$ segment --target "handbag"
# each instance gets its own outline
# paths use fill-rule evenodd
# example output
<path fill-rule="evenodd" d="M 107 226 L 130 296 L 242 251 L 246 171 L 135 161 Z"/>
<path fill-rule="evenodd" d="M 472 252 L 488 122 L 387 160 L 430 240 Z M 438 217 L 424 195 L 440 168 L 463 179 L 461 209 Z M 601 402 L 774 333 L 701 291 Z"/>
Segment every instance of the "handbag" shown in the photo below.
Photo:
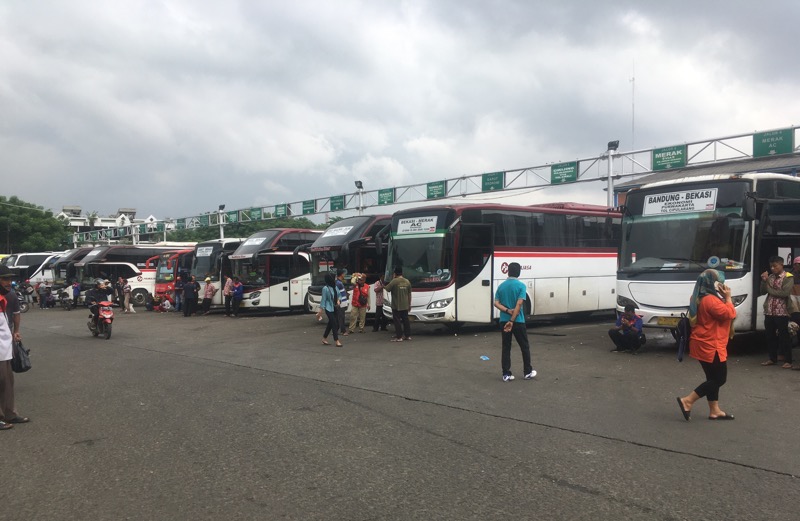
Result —
<path fill-rule="evenodd" d="M 12 371 L 16 373 L 22 373 L 31 369 L 31 361 L 29 356 L 30 350 L 25 348 L 21 342 L 13 342 L 13 357 L 11 363 Z"/>

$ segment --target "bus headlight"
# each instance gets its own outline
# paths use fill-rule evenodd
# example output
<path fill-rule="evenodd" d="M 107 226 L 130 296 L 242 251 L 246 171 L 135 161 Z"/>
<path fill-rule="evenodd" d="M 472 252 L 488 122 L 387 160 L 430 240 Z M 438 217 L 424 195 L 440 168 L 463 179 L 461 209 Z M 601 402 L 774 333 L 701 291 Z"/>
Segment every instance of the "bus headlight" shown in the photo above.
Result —
<path fill-rule="evenodd" d="M 451 298 L 448 298 L 432 302 L 427 307 L 427 309 L 441 309 L 447 307 L 453 300 L 452 296 Z"/>
<path fill-rule="evenodd" d="M 732 302 L 735 307 L 739 306 L 741 304 L 746 300 L 747 296 L 748 295 L 738 295 L 732 297 Z"/>
<path fill-rule="evenodd" d="M 260 291 L 255 291 L 250 294 L 249 297 L 251 300 L 256 299 L 260 297 Z"/>
<path fill-rule="evenodd" d="M 624 308 L 625 306 L 632 305 L 638 307 L 638 306 L 635 301 L 632 300 L 623 296 L 618 295 L 617 298 L 617 305 L 620 307 Z"/>

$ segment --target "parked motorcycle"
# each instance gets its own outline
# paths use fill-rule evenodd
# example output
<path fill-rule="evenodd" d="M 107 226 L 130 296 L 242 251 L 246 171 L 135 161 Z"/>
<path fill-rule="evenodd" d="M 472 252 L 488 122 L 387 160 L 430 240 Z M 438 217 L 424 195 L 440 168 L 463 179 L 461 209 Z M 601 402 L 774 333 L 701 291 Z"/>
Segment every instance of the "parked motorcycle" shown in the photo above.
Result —
<path fill-rule="evenodd" d="M 96 337 L 102 334 L 107 341 L 111 337 L 112 329 L 112 324 L 114 316 L 113 307 L 113 303 L 108 301 L 102 301 L 92 306 L 92 308 L 97 305 L 97 314 L 96 318 L 93 312 L 90 316 L 87 325 L 92 335 Z"/>
<path fill-rule="evenodd" d="M 29 303 L 25 300 L 25 296 L 19 293 L 17 293 L 17 295 L 19 303 L 20 312 L 22 313 L 26 313 L 29 309 Z"/>
<path fill-rule="evenodd" d="M 64 290 L 61 290 L 58 295 L 58 300 L 63 310 L 72 311 L 72 300 L 68 292 Z"/>

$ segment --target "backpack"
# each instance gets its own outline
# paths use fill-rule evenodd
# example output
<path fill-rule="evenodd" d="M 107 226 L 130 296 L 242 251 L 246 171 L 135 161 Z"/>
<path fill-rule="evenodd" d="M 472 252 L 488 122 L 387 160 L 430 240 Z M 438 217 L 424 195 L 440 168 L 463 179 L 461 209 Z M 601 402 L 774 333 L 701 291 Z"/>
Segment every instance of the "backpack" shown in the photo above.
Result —
<path fill-rule="evenodd" d="M 685 352 L 688 352 L 689 348 L 689 338 L 691 334 L 691 324 L 686 314 L 682 313 L 677 325 L 675 335 L 678 347 L 677 360 L 681 363 Z"/>

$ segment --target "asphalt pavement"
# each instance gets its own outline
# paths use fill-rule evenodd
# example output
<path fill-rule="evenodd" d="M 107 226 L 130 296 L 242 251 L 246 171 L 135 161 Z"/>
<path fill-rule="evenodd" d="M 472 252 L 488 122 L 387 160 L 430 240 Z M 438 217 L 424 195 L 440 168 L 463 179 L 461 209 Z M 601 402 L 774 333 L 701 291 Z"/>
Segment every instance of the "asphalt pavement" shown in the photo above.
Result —
<path fill-rule="evenodd" d="M 515 382 L 501 382 L 499 332 L 493 327 L 465 327 L 456 334 L 439 327 L 412 324 L 412 342 L 392 343 L 386 331 L 345 336 L 343 348 L 321 345 L 323 326 L 308 314 L 245 315 L 237 320 L 218 313 L 187 318 L 177 314 L 117 314 L 111 340 L 92 338 L 86 327 L 87 311 L 33 310 L 23 315 L 24 344 L 32 350 L 33 370 L 16 377 L 17 409 L 33 421 L 0 433 L 4 453 L 1 520 L 217 519 L 422 520 L 443 519 L 701 519 L 794 520 L 800 518 L 800 457 L 797 446 L 800 405 L 800 372 L 759 366 L 765 355 L 757 335 L 739 340 L 731 349 L 728 384 L 722 388 L 720 405 L 737 418 L 733 421 L 708 421 L 705 403 L 697 402 L 690 422 L 684 421 L 675 401 L 702 381 L 700 365 L 690 358 L 678 364 L 672 339 L 666 331 L 648 331 L 648 343 L 638 355 L 612 353 L 607 333 L 613 316 L 602 315 L 583 321 L 539 322 L 528 326 L 537 378 L 525 382 L 518 348 L 511 351 Z"/>

